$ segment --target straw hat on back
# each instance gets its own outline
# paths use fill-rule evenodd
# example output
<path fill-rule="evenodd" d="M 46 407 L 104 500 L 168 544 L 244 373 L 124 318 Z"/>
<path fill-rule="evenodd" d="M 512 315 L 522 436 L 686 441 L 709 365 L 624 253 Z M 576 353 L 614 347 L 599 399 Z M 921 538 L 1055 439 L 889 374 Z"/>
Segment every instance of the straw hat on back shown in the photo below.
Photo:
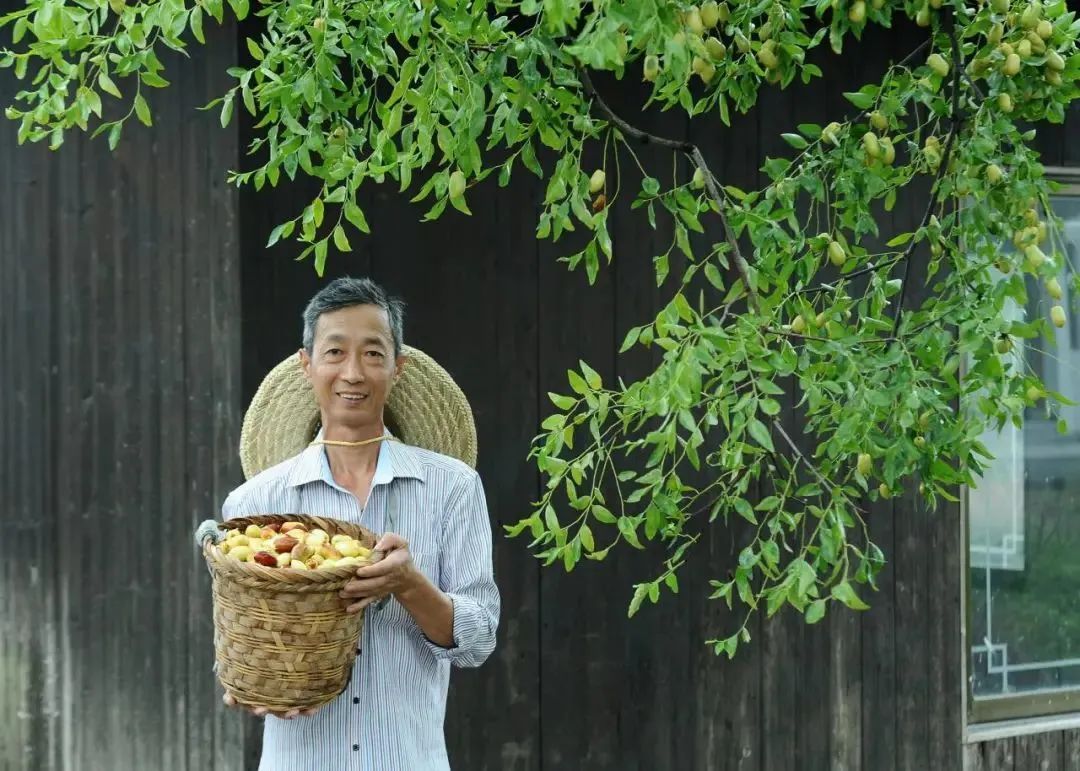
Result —
<path fill-rule="evenodd" d="M 475 468 L 477 455 L 476 430 L 471 408 L 463 392 L 446 371 L 432 358 L 416 348 L 402 346 L 402 352 L 408 359 L 399 380 L 390 392 L 385 409 L 385 421 L 392 434 L 403 443 L 454 457 Z M 260 385 L 245 415 L 240 440 L 240 456 L 245 477 L 249 478 L 303 451 L 315 437 L 320 426 L 320 412 L 310 383 L 304 375 L 298 355 L 292 354 L 272 369 Z"/>

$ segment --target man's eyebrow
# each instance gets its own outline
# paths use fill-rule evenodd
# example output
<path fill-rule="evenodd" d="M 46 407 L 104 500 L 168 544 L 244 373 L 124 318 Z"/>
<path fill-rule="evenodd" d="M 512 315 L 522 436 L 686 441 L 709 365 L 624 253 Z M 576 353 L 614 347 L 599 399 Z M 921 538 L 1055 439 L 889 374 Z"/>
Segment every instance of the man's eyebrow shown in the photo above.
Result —
<path fill-rule="evenodd" d="M 387 341 L 380 337 L 376 336 L 367 336 L 360 343 L 366 346 L 373 345 L 377 345 L 384 348 L 388 345 Z M 347 342 L 348 339 L 346 335 L 339 333 L 329 333 L 323 340 L 324 343 L 336 343 Z"/>

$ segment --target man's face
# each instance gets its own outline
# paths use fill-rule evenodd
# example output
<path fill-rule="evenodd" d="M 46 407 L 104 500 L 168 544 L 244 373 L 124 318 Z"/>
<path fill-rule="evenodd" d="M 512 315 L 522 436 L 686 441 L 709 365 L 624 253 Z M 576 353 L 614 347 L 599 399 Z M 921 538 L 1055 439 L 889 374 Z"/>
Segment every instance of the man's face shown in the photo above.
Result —
<path fill-rule="evenodd" d="M 386 310 L 374 305 L 360 305 L 324 313 L 317 321 L 312 354 L 301 349 L 300 354 L 305 374 L 312 384 L 322 413 L 325 428 L 362 428 L 381 424 L 386 400 L 395 378 L 400 371 L 404 357 L 395 358 L 392 335 Z"/>

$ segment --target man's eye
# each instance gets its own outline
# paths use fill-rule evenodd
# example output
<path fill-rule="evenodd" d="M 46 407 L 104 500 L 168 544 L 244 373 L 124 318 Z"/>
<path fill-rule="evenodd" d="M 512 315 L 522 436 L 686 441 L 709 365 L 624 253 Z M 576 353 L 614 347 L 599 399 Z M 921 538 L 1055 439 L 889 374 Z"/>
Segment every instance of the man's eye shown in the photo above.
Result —
<path fill-rule="evenodd" d="M 383 352 L 371 350 L 373 351 L 367 351 L 366 354 L 370 356 L 380 357 L 380 358 L 384 356 Z"/>
<path fill-rule="evenodd" d="M 325 351 L 329 355 L 337 355 L 341 353 L 341 349 L 336 348 L 332 348 Z"/>

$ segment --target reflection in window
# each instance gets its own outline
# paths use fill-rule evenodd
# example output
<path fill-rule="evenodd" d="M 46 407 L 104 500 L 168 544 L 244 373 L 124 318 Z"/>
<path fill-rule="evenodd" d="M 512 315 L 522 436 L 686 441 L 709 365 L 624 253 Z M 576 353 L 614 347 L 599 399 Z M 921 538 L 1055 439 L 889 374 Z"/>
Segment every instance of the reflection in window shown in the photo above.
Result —
<path fill-rule="evenodd" d="M 1029 695 L 1080 687 L 1080 406 L 1061 408 L 1069 427 L 1064 435 L 1057 431 L 1057 422 L 1041 406 L 1027 409 L 1022 430 L 1008 424 L 1001 432 L 989 431 L 982 440 L 996 457 L 977 487 L 968 491 L 970 597 L 971 690 L 976 700 L 1002 696 Z M 1070 286 L 1071 267 L 1080 263 L 1080 195 L 1060 195 L 1051 199 L 1055 211 L 1064 221 L 1067 261 L 1059 281 L 1067 293 L 1062 303 L 1069 312 L 1066 327 L 1055 330 L 1055 340 L 1016 341 L 1015 355 L 1023 356 L 1050 389 L 1080 403 L 1080 308 Z M 1040 282 L 1028 277 L 1028 306 L 1014 309 L 1018 317 L 1046 317 L 1053 302 Z"/>

